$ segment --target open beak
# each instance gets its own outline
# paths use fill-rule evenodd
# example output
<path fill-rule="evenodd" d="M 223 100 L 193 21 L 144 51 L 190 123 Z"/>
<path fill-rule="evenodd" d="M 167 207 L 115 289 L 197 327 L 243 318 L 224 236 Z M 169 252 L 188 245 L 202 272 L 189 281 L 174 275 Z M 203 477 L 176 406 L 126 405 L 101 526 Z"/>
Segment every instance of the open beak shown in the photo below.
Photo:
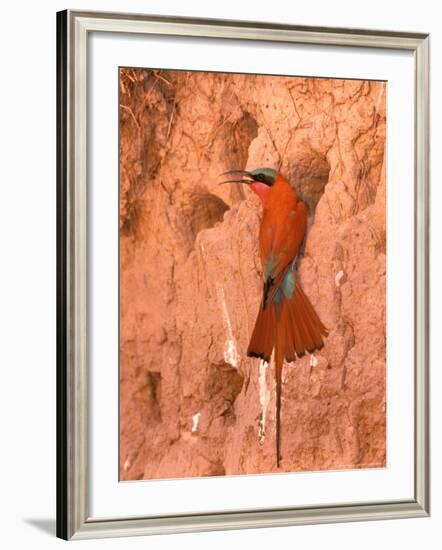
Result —
<path fill-rule="evenodd" d="M 225 181 L 221 182 L 222 184 L 229 183 L 243 183 L 248 184 L 253 182 L 254 181 L 252 177 L 249 172 L 243 170 L 239 170 L 233 169 L 235 170 L 229 170 L 219 175 L 222 176 L 231 176 L 235 179 L 229 179 Z M 248 179 L 244 179 L 244 177 L 250 178 Z"/>

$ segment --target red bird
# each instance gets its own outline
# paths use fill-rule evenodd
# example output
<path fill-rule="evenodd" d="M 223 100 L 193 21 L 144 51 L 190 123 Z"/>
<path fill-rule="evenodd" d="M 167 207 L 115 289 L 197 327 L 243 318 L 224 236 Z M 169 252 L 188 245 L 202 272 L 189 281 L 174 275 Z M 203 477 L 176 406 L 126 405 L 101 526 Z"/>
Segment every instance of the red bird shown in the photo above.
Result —
<path fill-rule="evenodd" d="M 260 253 L 263 272 L 263 295 L 255 326 L 247 352 L 247 356 L 260 358 L 269 363 L 274 348 L 275 352 L 276 406 L 276 456 L 277 468 L 280 464 L 280 420 L 282 372 L 284 360 L 292 363 L 297 357 L 302 357 L 307 350 L 310 354 L 324 346 L 323 339 L 328 333 L 302 289 L 297 278 L 297 268 L 301 246 L 305 236 L 307 225 L 307 214 L 305 204 L 297 199 L 296 193 L 284 177 L 272 168 L 259 168 L 250 172 L 239 170 L 230 170 L 222 175 L 231 174 L 235 178 L 223 183 L 245 183 L 260 197 L 263 207 L 263 214 L 259 234 Z"/>

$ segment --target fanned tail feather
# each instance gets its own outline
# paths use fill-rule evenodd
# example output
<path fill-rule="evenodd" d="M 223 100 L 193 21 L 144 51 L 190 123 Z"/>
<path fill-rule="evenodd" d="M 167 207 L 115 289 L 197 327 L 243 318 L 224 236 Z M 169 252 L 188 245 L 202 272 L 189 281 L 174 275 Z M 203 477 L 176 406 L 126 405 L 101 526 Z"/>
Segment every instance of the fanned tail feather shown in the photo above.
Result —
<path fill-rule="evenodd" d="M 328 336 L 328 331 L 319 318 L 310 302 L 297 281 L 291 299 L 283 298 L 278 305 L 271 299 L 264 308 L 264 301 L 262 301 L 248 349 L 247 354 L 252 357 L 257 357 L 269 362 L 276 340 L 279 341 L 283 358 L 288 362 L 295 361 L 295 354 L 300 358 L 307 352 L 311 353 L 323 347 L 323 336 Z"/>
<path fill-rule="evenodd" d="M 253 357 L 260 358 L 269 363 L 274 346 L 275 328 L 275 308 L 273 302 L 268 303 L 264 308 L 264 300 L 262 301 L 258 315 L 249 345 L 247 353 L 248 356 Z"/>
<path fill-rule="evenodd" d="M 280 464 L 280 418 L 282 371 L 284 360 L 291 362 L 295 361 L 296 356 L 301 357 L 307 352 L 311 353 L 323 347 L 323 336 L 328 336 L 328 331 L 319 318 L 310 302 L 297 281 L 291 298 L 284 297 L 278 305 L 272 298 L 266 302 L 263 298 L 247 352 L 247 356 L 260 358 L 269 363 L 273 349 L 275 349 L 276 410 L 276 454 L 277 468 Z"/>

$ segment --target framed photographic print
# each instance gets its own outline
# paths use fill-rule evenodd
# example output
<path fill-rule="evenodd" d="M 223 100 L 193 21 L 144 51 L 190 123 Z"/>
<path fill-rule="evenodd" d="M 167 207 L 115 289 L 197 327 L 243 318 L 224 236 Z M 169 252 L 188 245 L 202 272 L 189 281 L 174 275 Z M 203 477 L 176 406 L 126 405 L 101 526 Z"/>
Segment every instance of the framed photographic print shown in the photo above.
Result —
<path fill-rule="evenodd" d="M 64 11 L 57 14 L 58 203 L 57 536 L 70 539 L 425 516 L 429 514 L 428 283 L 428 77 L 429 36 L 420 34 L 107 13 Z"/>

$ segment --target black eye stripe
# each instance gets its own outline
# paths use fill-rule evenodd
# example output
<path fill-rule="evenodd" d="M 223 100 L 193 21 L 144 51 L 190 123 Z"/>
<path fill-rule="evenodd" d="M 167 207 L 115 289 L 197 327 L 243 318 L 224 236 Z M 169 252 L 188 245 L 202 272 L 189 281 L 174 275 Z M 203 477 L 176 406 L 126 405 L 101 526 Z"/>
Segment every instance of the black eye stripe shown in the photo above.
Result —
<path fill-rule="evenodd" d="M 276 172 L 274 176 L 263 171 L 263 172 L 257 170 L 253 172 L 255 173 L 251 173 L 252 178 L 257 182 L 261 182 L 270 187 L 272 186 L 276 177 Z M 271 172 L 271 170 L 268 171 Z"/>

